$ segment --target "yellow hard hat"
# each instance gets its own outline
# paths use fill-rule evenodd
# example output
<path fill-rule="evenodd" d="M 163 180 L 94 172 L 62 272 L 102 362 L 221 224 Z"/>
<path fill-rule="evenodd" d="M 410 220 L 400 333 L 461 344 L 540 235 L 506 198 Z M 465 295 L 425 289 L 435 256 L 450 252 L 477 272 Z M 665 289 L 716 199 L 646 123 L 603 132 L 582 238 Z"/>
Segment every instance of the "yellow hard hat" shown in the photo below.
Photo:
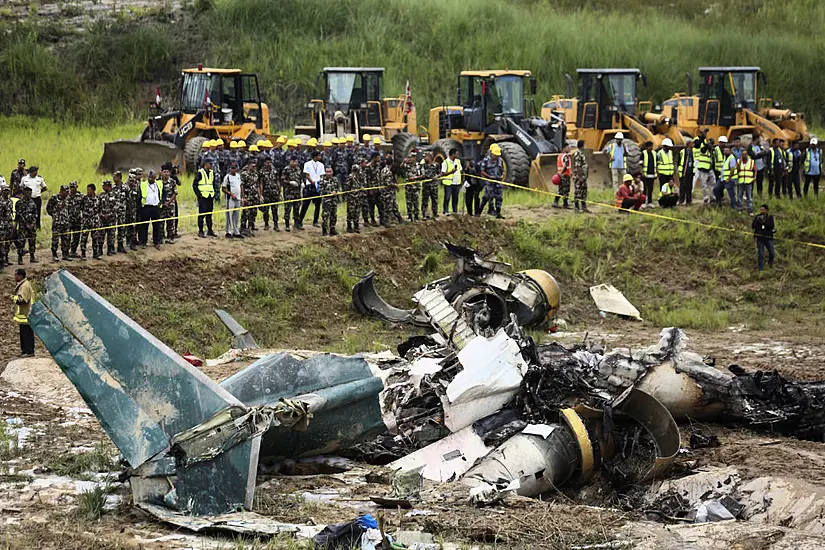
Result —
<path fill-rule="evenodd" d="M 492 144 L 489 149 L 490 153 L 497 156 L 501 155 L 501 150 L 499 145 L 497 144 Z"/>
<path fill-rule="evenodd" d="M 633 176 L 630 174 L 625 174 L 623 177 L 623 182 L 633 182 L 634 180 Z"/>
<path fill-rule="evenodd" d="M 207 140 L 202 144 L 202 148 L 206 148 L 214 146 L 212 140 Z"/>
<path fill-rule="evenodd" d="M 362 136 L 362 140 L 365 141 L 369 141 L 370 139 L 370 135 L 368 134 L 363 134 Z"/>
<path fill-rule="evenodd" d="M 287 143 L 288 141 L 286 137 L 282 135 L 277 138 L 276 143 L 281 145 Z"/>
<path fill-rule="evenodd" d="M 314 147 L 317 146 L 318 142 L 316 138 L 311 138 L 307 141 L 306 145 L 310 147 Z"/>
<path fill-rule="evenodd" d="M 234 149 L 238 148 L 238 142 L 234 141 L 233 141 L 231 142 L 230 143 L 230 149 Z"/>
<path fill-rule="evenodd" d="M 238 143 L 238 147 L 243 148 L 244 148 L 247 146 L 245 140 L 240 140 Z"/>
<path fill-rule="evenodd" d="M 254 144 L 249 147 L 249 152 L 258 152 L 259 150 L 259 148 L 257 144 Z"/>
<path fill-rule="evenodd" d="M 346 139 L 347 142 L 353 143 L 355 139 L 353 135 L 348 135 Z"/>
<path fill-rule="evenodd" d="M 377 137 L 373 139 L 373 144 L 380 145 L 381 143 L 381 139 L 378 137 Z"/>
<path fill-rule="evenodd" d="M 339 138 L 335 137 L 334 137 L 330 140 L 331 144 L 332 145 L 336 145 L 340 143 L 340 142 Z"/>
<path fill-rule="evenodd" d="M 332 142 L 328 141 L 324 141 L 323 144 L 324 147 L 330 147 L 332 146 Z"/>
<path fill-rule="evenodd" d="M 287 144 L 288 147 L 294 147 L 298 145 L 297 140 L 293 139 L 289 139 L 286 144 Z"/>

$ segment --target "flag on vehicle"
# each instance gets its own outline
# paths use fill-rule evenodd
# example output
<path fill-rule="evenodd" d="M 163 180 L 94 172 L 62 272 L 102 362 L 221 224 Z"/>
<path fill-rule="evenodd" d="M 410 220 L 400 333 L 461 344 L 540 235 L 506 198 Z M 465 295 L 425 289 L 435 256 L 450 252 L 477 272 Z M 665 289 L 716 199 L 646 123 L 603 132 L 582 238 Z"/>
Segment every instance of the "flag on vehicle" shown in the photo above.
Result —
<path fill-rule="evenodd" d="M 409 114 L 413 109 L 413 104 L 411 96 L 411 92 L 409 80 L 406 82 L 405 101 L 405 114 Z"/>
<path fill-rule="evenodd" d="M 208 109 L 211 103 L 208 89 L 206 89 L 205 92 L 204 103 L 203 105 L 204 109 Z"/>
<path fill-rule="evenodd" d="M 159 86 L 156 90 L 155 105 L 158 107 L 160 107 L 162 99 L 161 98 Z"/>

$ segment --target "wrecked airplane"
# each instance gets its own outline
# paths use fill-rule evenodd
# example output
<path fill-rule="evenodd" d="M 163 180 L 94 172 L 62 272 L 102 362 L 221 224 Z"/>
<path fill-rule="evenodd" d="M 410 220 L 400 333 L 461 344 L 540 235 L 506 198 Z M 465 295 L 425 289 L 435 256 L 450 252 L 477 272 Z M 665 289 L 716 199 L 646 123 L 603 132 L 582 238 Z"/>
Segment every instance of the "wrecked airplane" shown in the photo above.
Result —
<path fill-rule="evenodd" d="M 418 309 L 410 316 L 426 321 L 436 331 L 428 336 L 416 336 L 399 346 L 399 357 L 388 352 L 347 357 L 326 353 L 270 353 L 218 385 L 64 269 L 46 278 L 45 292 L 29 317 L 34 329 L 128 462 L 134 501 L 149 511 L 163 509 L 198 516 L 251 508 L 258 463 L 341 451 L 400 470 L 420 469 L 425 479 L 463 482 L 478 503 L 495 502 L 510 491 L 531 497 L 573 480 L 586 483 L 599 467 L 619 485 L 663 477 L 681 445 L 676 419 L 690 417 L 747 425 L 814 439 L 822 439 L 824 383 L 800 383 L 773 373 L 748 373 L 736 366 L 725 374 L 687 349 L 687 336 L 677 328 L 664 329 L 657 344 L 638 350 L 536 344 L 523 332 L 524 318 L 507 305 L 507 317 L 501 322 L 485 313 L 486 301 L 468 318 L 456 303 L 455 285 L 469 269 L 473 280 L 502 274 L 501 268 L 465 249 L 452 247 L 461 253 L 457 278 L 428 286 L 417 293 Z M 250 343 L 251 336 L 233 321 L 228 323 L 236 342 Z M 527 279 L 507 274 L 516 289 Z M 559 303 L 539 310 L 544 319 Z M 362 289 L 353 296 L 370 296 Z"/>
<path fill-rule="evenodd" d="M 560 289 L 554 278 L 545 271 L 533 269 L 511 274 L 512 265 L 479 255 L 474 249 L 445 242 L 444 246 L 449 253 L 456 258 L 456 265 L 452 274 L 448 277 L 431 282 L 414 295 L 414 299 L 419 305 L 418 309 L 404 310 L 392 306 L 383 300 L 374 287 L 374 272 L 367 273 L 352 289 L 352 305 L 359 314 L 373 316 L 389 322 L 410 324 L 429 328 L 432 319 L 423 312 L 422 302 L 435 291 L 442 293 L 450 308 L 456 310 L 476 334 L 489 336 L 509 322 L 511 313 L 515 315 L 519 324 L 524 327 L 537 326 L 549 322 L 556 314 L 560 301 Z"/>

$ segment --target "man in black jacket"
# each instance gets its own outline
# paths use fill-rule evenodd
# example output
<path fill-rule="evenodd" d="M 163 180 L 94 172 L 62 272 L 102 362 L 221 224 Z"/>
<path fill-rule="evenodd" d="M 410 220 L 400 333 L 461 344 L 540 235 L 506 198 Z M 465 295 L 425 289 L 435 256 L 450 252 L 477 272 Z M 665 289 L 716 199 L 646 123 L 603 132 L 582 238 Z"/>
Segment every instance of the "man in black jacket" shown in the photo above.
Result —
<path fill-rule="evenodd" d="M 765 247 L 768 251 L 768 266 L 773 267 L 775 253 L 773 239 L 775 231 L 774 221 L 773 217 L 769 214 L 767 205 L 763 204 L 760 209 L 760 214 L 754 217 L 752 223 L 752 227 L 758 250 L 758 268 L 760 271 L 764 269 L 764 257 Z"/>

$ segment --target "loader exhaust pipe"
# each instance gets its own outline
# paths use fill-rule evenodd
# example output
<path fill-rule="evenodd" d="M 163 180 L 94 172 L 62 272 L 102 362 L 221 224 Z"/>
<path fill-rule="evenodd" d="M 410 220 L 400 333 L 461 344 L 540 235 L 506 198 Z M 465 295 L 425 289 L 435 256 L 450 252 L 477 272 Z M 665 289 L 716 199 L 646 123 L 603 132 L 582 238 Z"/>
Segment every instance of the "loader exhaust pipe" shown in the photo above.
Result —
<path fill-rule="evenodd" d="M 573 92 L 573 81 L 571 76 L 567 73 L 566 72 L 564 76 L 567 82 L 567 96 L 568 98 L 572 98 L 574 97 Z"/>

